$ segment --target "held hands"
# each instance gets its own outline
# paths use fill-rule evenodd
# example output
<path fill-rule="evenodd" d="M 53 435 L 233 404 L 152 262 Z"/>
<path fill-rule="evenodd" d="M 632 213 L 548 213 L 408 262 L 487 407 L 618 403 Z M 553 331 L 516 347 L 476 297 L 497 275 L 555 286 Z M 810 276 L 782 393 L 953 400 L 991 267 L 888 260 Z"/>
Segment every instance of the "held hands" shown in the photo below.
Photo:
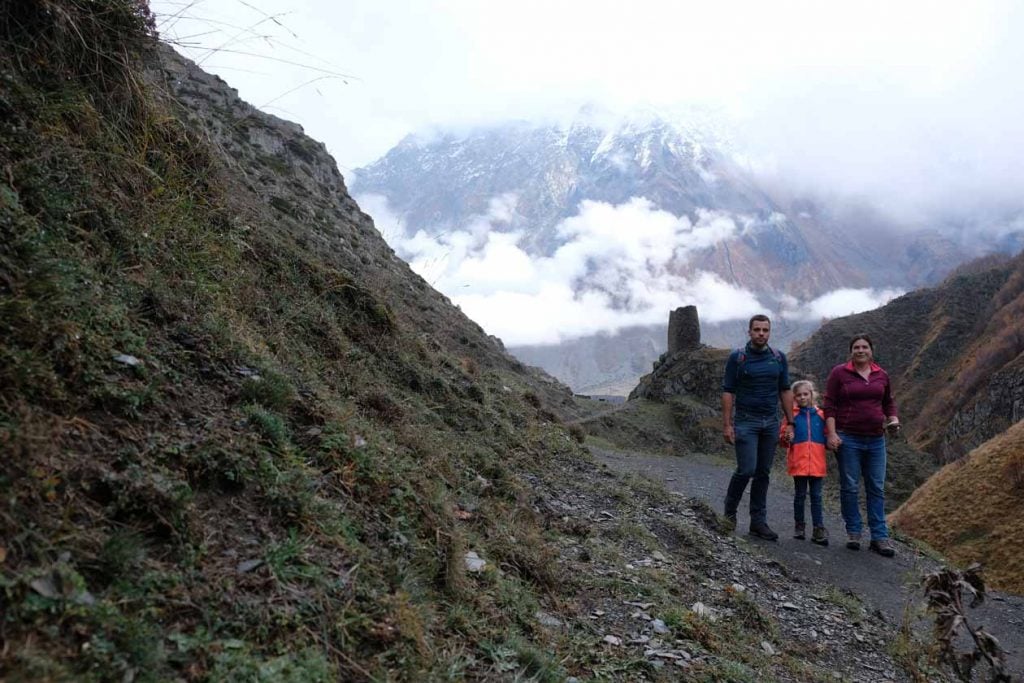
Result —
<path fill-rule="evenodd" d="M 794 441 L 795 429 L 794 425 L 790 423 L 786 425 L 783 434 L 783 439 L 786 444 L 790 444 Z"/>
<path fill-rule="evenodd" d="M 833 432 L 828 434 L 826 439 L 827 443 L 827 448 L 834 451 L 838 449 L 842 444 L 842 439 L 835 433 Z"/>

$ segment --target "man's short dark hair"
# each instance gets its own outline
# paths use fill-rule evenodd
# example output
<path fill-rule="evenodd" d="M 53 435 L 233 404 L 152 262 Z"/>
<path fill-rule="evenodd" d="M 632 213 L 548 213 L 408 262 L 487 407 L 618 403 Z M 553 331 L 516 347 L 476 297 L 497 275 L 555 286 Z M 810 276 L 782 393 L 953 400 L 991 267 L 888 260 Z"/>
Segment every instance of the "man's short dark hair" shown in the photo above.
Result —
<path fill-rule="evenodd" d="M 767 322 L 771 327 L 771 322 L 769 317 L 764 314 L 756 314 L 750 318 L 748 325 L 748 330 L 752 329 L 754 322 Z"/>

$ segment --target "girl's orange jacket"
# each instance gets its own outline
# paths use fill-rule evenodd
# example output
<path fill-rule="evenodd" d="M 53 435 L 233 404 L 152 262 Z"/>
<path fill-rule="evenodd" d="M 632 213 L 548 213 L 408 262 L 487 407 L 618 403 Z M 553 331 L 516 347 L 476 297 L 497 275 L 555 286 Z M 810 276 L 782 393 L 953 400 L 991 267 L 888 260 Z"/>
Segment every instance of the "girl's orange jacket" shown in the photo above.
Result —
<path fill-rule="evenodd" d="M 794 406 L 793 422 L 794 428 L 794 438 L 792 443 L 786 443 L 783 439 L 786 424 L 784 422 L 780 429 L 780 445 L 787 446 L 787 471 L 790 476 L 803 476 L 822 477 L 826 476 L 826 456 L 825 419 L 822 410 L 816 406 L 809 406 L 805 408 Z"/>

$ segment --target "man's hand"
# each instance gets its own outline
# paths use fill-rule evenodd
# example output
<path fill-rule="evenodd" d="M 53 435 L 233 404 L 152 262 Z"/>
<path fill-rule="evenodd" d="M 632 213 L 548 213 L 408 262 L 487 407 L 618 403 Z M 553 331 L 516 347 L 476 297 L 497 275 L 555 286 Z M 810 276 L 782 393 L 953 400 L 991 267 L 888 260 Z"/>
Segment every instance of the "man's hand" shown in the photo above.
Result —
<path fill-rule="evenodd" d="M 795 426 L 791 423 L 786 426 L 784 433 L 784 438 L 787 444 L 792 444 L 794 439 L 795 433 Z"/>
<path fill-rule="evenodd" d="M 723 428 L 723 434 L 725 442 L 731 445 L 735 444 L 735 433 L 734 428 L 732 424 L 726 424 Z"/>

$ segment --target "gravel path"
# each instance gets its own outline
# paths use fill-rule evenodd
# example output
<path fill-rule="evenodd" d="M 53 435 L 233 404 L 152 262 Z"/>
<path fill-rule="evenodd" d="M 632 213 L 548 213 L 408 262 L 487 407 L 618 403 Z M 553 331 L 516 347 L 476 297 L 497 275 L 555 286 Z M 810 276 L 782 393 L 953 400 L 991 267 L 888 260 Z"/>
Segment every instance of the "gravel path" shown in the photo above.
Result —
<path fill-rule="evenodd" d="M 746 535 L 748 521 L 747 510 L 749 487 L 739 510 L 737 534 L 745 538 L 805 580 L 825 582 L 857 594 L 869 609 L 878 610 L 894 623 L 901 622 L 906 605 L 912 601 L 920 605 L 922 598 L 918 583 L 921 573 L 936 568 L 939 564 L 899 542 L 897 558 L 887 559 L 865 549 L 858 552 L 846 550 L 843 523 L 837 509 L 831 508 L 826 498 L 825 523 L 832 536 L 829 548 L 792 538 L 792 479 L 774 474 L 768 494 L 768 523 L 780 535 L 779 542 L 769 542 Z M 721 512 L 722 501 L 732 470 L 729 464 L 708 456 L 693 455 L 684 457 L 662 456 L 590 447 L 598 460 L 617 470 L 639 473 L 663 482 L 669 490 L 707 501 L 717 512 Z M 1024 598 L 990 591 L 990 599 L 981 607 L 968 613 L 971 624 L 985 626 L 1009 653 L 1007 657 L 1011 672 L 1024 674 Z"/>

